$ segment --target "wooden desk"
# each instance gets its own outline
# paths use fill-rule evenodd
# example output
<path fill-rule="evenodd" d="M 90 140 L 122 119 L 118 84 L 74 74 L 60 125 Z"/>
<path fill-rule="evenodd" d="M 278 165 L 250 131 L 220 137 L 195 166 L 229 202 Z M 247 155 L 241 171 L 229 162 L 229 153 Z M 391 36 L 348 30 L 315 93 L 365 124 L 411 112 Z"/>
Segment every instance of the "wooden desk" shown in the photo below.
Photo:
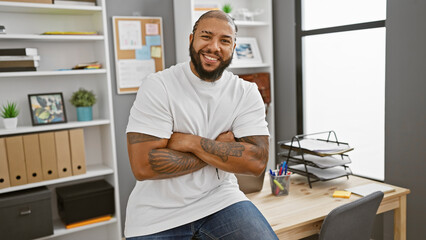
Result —
<path fill-rule="evenodd" d="M 349 199 L 337 198 L 333 198 L 332 195 L 335 190 L 342 190 L 346 188 L 367 184 L 375 181 L 354 176 L 349 176 L 349 180 L 345 177 L 323 182 L 314 182 L 310 190 L 306 178 L 296 174 L 291 176 L 289 195 L 285 196 L 272 196 L 269 181 L 269 175 L 265 176 L 265 180 L 262 191 L 255 193 L 247 194 L 247 196 L 260 210 L 271 225 L 273 229 L 280 239 L 298 239 L 318 233 L 325 217 L 332 209 L 360 198 L 360 196 L 353 194 Z M 409 189 L 399 187 L 386 184 L 396 189 L 395 191 L 385 194 L 377 213 L 381 213 L 394 210 L 394 240 L 406 240 L 406 196 L 410 193 Z"/>

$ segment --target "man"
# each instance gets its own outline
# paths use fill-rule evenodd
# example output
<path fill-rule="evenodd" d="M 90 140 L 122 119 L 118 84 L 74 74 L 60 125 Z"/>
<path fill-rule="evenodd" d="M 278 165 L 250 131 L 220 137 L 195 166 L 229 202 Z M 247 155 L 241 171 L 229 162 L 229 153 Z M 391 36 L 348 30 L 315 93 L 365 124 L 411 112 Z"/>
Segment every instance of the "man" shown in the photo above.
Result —
<path fill-rule="evenodd" d="M 130 239 L 278 239 L 263 216 L 239 189 L 234 173 L 260 175 L 265 169 L 268 157 L 268 132 L 263 102 L 255 84 L 244 81 L 226 70 L 231 62 L 234 50 L 237 29 L 232 19 L 222 11 L 210 11 L 201 16 L 194 26 L 193 31 L 189 38 L 191 61 L 174 66 L 166 70 L 148 76 L 141 85 L 130 114 L 127 132 L 129 158 L 134 176 L 138 181 L 129 198 L 126 216 L 125 236 Z"/>

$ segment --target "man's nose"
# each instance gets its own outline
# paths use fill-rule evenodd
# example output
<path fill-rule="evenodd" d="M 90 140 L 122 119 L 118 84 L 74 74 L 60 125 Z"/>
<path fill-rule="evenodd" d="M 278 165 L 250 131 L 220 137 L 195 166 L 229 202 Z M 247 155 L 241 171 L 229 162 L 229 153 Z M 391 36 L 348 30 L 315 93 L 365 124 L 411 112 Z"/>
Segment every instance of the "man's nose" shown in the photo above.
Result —
<path fill-rule="evenodd" d="M 212 52 L 218 52 L 220 51 L 220 47 L 219 40 L 213 39 L 211 40 L 213 41 L 210 41 L 208 46 L 209 48 Z"/>

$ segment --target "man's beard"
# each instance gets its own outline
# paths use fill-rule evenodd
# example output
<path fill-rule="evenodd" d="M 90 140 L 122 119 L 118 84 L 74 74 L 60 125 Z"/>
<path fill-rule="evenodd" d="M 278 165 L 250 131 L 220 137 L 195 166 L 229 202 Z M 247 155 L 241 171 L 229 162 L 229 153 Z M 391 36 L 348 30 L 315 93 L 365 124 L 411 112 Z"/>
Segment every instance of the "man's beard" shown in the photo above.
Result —
<path fill-rule="evenodd" d="M 219 65 L 215 70 L 211 71 L 207 71 L 203 68 L 200 57 L 200 51 L 197 53 L 193 47 L 193 40 L 190 45 L 190 53 L 191 61 L 193 64 L 197 73 L 198 73 L 200 79 L 207 81 L 214 81 L 220 78 L 224 70 L 231 64 L 233 56 L 233 53 L 231 56 L 228 60 L 224 61 L 220 60 L 223 58 L 219 58 L 220 62 L 221 61 Z M 208 53 L 212 53 L 210 52 L 205 52 Z"/>

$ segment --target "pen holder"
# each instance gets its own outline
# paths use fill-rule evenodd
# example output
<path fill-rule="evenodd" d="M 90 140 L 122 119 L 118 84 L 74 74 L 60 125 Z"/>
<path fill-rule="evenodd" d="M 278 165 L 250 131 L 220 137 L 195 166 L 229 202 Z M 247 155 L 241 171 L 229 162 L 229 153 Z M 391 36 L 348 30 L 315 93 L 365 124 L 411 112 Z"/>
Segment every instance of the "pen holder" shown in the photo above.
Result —
<path fill-rule="evenodd" d="M 274 176 L 270 174 L 270 181 L 271 191 L 273 195 L 278 196 L 282 196 L 287 195 L 289 194 L 290 178 L 291 175 L 288 175 Z"/>

